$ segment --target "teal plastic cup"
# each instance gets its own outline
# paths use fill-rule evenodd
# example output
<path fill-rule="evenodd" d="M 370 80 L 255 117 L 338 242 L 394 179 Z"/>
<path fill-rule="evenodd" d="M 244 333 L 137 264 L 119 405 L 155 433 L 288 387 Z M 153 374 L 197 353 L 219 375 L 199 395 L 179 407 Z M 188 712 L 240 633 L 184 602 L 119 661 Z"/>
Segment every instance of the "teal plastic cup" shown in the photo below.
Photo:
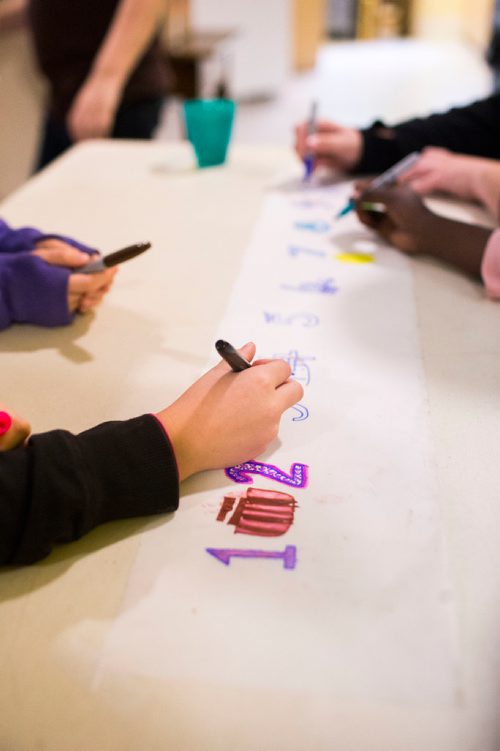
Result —
<path fill-rule="evenodd" d="M 235 110 L 235 102 L 227 99 L 197 99 L 184 102 L 184 113 L 187 135 L 195 151 L 198 167 L 202 168 L 220 165 L 225 162 L 233 125 Z"/>

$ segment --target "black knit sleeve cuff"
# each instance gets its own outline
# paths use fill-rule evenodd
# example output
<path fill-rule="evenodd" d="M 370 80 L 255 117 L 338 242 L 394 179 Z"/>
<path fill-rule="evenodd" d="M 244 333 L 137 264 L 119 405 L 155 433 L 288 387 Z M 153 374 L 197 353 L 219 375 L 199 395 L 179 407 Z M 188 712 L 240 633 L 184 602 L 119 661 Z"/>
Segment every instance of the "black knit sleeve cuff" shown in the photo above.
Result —
<path fill-rule="evenodd" d="M 356 173 L 363 174 L 377 174 L 383 172 L 402 158 L 404 154 L 397 138 L 389 136 L 389 129 L 381 122 L 377 121 L 369 128 L 361 131 L 363 142 L 363 147 L 362 156 L 355 169 Z"/>
<path fill-rule="evenodd" d="M 179 484 L 176 460 L 172 446 L 167 435 L 156 418 L 149 414 L 126 421 L 105 423 L 78 436 L 79 449 L 84 452 L 86 462 L 99 483 L 100 507 L 95 509 L 96 517 L 92 526 L 114 519 L 176 511 L 179 504 Z"/>
<path fill-rule="evenodd" d="M 77 435 L 58 430 L 32 436 L 26 449 L 20 449 L 18 453 L 22 464 L 17 470 L 19 492 L 11 491 L 12 498 L 5 500 L 12 518 L 10 536 L 6 543 L 11 552 L 4 561 L 16 564 L 33 562 L 47 555 L 56 543 L 74 541 L 98 525 L 111 520 L 176 511 L 179 503 L 179 483 L 175 456 L 169 440 L 158 421 L 150 414 L 125 421 L 105 423 Z"/>

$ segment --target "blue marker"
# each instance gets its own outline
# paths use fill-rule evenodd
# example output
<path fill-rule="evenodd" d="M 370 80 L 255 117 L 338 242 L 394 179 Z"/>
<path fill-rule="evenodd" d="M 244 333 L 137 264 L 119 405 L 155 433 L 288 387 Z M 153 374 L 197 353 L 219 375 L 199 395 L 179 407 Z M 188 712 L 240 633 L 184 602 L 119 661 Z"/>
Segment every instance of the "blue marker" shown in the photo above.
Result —
<path fill-rule="evenodd" d="M 307 136 L 315 135 L 316 130 L 316 121 L 318 105 L 317 101 L 313 100 L 311 104 L 311 109 L 307 127 Z M 304 180 L 308 181 L 313 173 L 315 160 L 313 154 L 309 154 L 304 157 L 305 171 Z"/>
<path fill-rule="evenodd" d="M 351 211 L 353 210 L 355 206 L 355 202 L 353 199 L 349 199 L 349 200 L 346 204 L 335 216 L 336 220 L 346 215 Z"/>
<path fill-rule="evenodd" d="M 373 180 L 361 195 L 368 191 L 387 186 L 396 181 L 397 177 L 407 171 L 420 157 L 420 152 L 412 152 L 383 173 Z M 338 219 L 344 216 L 354 209 L 356 204 L 355 200 L 351 198 L 343 208 L 336 214 L 335 218 Z"/>

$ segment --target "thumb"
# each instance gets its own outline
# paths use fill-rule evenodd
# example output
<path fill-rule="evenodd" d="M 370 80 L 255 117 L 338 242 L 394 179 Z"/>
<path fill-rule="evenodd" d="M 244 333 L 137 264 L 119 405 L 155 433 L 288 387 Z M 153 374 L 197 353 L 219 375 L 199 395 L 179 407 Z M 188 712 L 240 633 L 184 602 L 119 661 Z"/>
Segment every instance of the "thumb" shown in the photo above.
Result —
<path fill-rule="evenodd" d="M 249 342 L 244 345 L 236 350 L 240 355 L 248 361 L 251 362 L 255 355 L 256 349 L 254 342 Z M 227 372 L 229 367 L 228 363 L 223 359 L 214 367 L 213 371 L 218 371 Z"/>
<path fill-rule="evenodd" d="M 239 349 L 238 350 L 239 354 L 249 361 L 251 362 L 255 356 L 256 350 L 256 345 L 252 342 L 248 342 Z"/>

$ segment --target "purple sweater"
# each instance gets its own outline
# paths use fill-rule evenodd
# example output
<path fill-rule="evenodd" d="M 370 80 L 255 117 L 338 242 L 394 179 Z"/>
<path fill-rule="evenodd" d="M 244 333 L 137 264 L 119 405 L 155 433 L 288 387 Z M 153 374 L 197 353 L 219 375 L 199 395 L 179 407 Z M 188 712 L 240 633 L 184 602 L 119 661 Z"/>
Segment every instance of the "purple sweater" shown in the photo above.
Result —
<path fill-rule="evenodd" d="M 96 251 L 70 238 L 55 234 L 45 234 L 38 230 L 28 227 L 13 230 L 0 218 L 0 331 L 15 322 L 36 324 L 43 326 L 59 326 L 68 324 L 74 319 L 68 308 L 67 295 L 68 280 L 71 272 L 67 268 L 51 265 L 30 252 L 34 250 L 38 241 L 50 238 L 60 239 L 85 252 L 91 253 Z"/>

